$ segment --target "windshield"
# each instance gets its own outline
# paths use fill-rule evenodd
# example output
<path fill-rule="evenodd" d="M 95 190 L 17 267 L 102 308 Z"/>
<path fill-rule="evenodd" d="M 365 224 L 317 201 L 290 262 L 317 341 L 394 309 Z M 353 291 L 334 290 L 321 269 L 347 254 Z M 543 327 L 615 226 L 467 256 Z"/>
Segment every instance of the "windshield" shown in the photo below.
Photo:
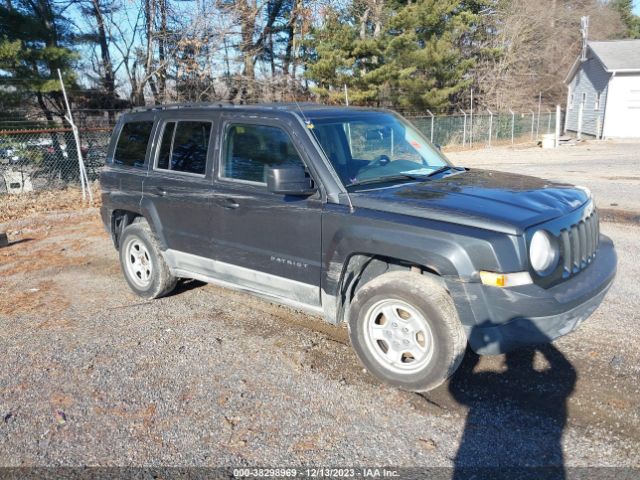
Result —
<path fill-rule="evenodd" d="M 313 114 L 309 119 L 311 129 L 345 186 L 367 183 L 388 182 L 425 177 L 431 173 L 449 164 L 441 153 L 435 148 L 413 127 L 407 122 L 393 114 L 382 112 L 356 112 L 351 115 L 343 115 L 331 118 L 320 117 L 314 118 Z"/>

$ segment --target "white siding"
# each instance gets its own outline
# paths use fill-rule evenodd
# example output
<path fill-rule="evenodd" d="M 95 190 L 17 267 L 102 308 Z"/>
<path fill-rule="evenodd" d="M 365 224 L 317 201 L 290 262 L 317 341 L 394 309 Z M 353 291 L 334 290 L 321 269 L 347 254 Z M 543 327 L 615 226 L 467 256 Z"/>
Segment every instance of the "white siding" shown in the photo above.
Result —
<path fill-rule="evenodd" d="M 582 129 L 583 134 L 594 136 L 600 133 L 604 122 L 605 107 L 607 100 L 609 74 L 598 60 L 594 58 L 590 58 L 580 65 L 577 72 L 569 85 L 569 92 L 566 125 L 568 131 L 576 132 L 578 128 L 578 121 L 580 105 L 584 98 Z M 600 108 L 595 110 L 596 102 Z M 600 132 L 596 130 L 600 125 Z M 597 103 L 599 93 L 601 95 Z"/>
<path fill-rule="evenodd" d="M 629 138 L 640 138 L 640 74 L 617 74 L 613 76 L 609 83 L 609 97 L 607 103 L 603 135 L 606 137 Z"/>

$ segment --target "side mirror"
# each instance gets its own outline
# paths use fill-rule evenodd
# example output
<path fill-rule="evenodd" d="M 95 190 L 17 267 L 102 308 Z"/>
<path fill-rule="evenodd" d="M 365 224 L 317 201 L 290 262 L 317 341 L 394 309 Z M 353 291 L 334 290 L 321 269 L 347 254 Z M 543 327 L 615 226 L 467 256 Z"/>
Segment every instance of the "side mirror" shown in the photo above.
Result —
<path fill-rule="evenodd" d="M 294 165 L 289 165 L 285 166 L 275 166 L 266 168 L 266 180 L 268 189 L 272 192 L 278 194 L 300 196 L 309 196 L 316 192 L 316 188 L 313 184 L 312 180 L 307 174 L 302 166 Z"/>

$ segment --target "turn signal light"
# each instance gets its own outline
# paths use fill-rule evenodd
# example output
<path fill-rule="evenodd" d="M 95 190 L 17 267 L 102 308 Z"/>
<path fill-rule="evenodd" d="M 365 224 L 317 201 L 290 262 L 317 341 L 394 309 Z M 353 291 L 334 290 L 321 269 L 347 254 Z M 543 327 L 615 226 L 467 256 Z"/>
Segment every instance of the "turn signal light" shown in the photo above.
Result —
<path fill-rule="evenodd" d="M 481 282 L 486 285 L 503 288 L 508 287 L 513 287 L 532 283 L 532 279 L 528 272 L 503 273 L 499 273 L 484 271 L 480 271 Z"/>

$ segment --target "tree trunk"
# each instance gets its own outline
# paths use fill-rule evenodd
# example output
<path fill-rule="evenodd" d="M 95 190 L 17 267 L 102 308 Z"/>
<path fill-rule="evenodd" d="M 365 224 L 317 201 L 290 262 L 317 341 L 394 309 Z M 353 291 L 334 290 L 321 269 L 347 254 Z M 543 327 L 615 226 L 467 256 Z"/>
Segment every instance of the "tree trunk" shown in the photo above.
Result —
<path fill-rule="evenodd" d="M 167 77 L 166 54 L 167 37 L 168 33 L 167 28 L 167 0 L 160 0 L 160 14 L 161 18 L 160 35 L 158 45 L 158 56 L 160 67 L 157 74 L 158 78 L 158 93 L 164 103 L 167 101 L 166 86 Z"/>
<path fill-rule="evenodd" d="M 287 34 L 287 41 L 283 60 L 282 71 L 285 76 L 289 75 L 289 70 L 291 62 L 292 48 L 293 50 L 294 32 L 295 34 L 294 26 L 297 20 L 297 7 L 299 1 L 295 0 L 293 4 L 291 12 L 290 17 L 285 30 Z"/>
<path fill-rule="evenodd" d="M 244 75 L 249 79 L 253 80 L 255 76 L 254 67 L 254 58 L 253 37 L 255 25 L 255 20 L 247 10 L 247 15 L 244 15 L 241 23 L 242 29 L 241 33 L 242 41 L 241 47 L 244 69 Z"/>
<path fill-rule="evenodd" d="M 243 79 L 245 84 L 242 95 L 242 101 L 254 100 L 255 76 L 254 62 L 255 52 L 254 37 L 256 16 L 257 12 L 252 7 L 247 0 L 236 2 L 237 13 L 240 15 L 241 39 L 240 49 L 243 63 Z"/>
<path fill-rule="evenodd" d="M 115 81 L 112 62 L 109 49 L 104 19 L 102 14 L 100 0 L 92 0 L 92 11 L 97 25 L 98 41 L 100 49 L 102 65 L 104 72 L 103 84 L 108 96 L 108 117 L 111 124 L 115 119 L 114 104 L 115 96 Z"/>
<path fill-rule="evenodd" d="M 289 81 L 293 84 L 295 80 L 295 59 L 292 57 L 296 54 L 294 50 L 295 43 L 296 27 L 299 17 L 300 0 L 294 0 L 291 11 L 289 20 L 286 27 L 287 37 L 287 43 L 286 45 L 283 63 L 283 73 L 289 77 Z"/>
<path fill-rule="evenodd" d="M 364 12 L 360 18 L 360 27 L 359 36 L 362 41 L 366 38 L 366 29 L 369 17 L 370 12 L 370 8 L 366 8 Z"/>
<path fill-rule="evenodd" d="M 146 28 L 146 46 L 145 61 L 144 76 L 139 86 L 140 92 L 139 94 L 143 97 L 144 86 L 148 82 L 151 88 L 155 104 L 159 104 L 158 92 L 152 78 L 153 74 L 153 68 L 154 60 L 153 55 L 154 33 L 154 28 L 155 11 L 156 5 L 155 0 L 144 0 L 144 8 Z"/>

